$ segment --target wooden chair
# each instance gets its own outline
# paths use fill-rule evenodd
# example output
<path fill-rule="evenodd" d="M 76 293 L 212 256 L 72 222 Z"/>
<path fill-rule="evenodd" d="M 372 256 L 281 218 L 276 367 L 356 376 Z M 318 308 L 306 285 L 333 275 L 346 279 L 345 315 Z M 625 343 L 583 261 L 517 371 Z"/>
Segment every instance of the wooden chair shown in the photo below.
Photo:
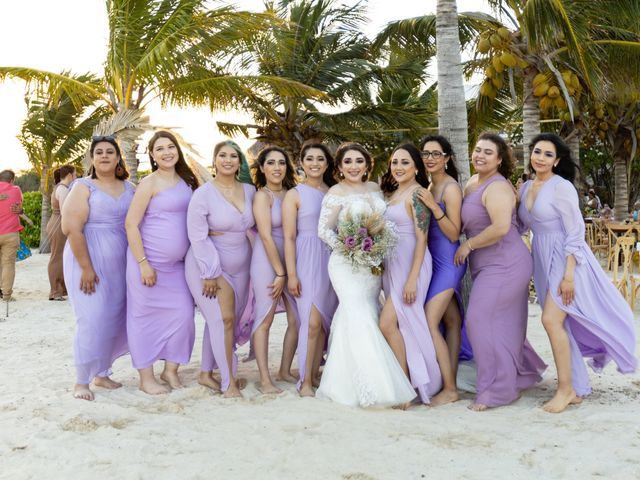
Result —
<path fill-rule="evenodd" d="M 586 227 L 591 227 L 586 231 L 591 231 L 591 244 L 589 245 L 595 255 L 599 254 L 601 258 L 603 257 L 608 258 L 609 250 L 608 236 L 604 220 L 594 219 L 592 224 L 586 224 Z"/>
<path fill-rule="evenodd" d="M 607 228 L 608 242 L 609 248 L 608 246 L 607 267 L 609 270 L 613 270 L 614 263 L 615 257 L 620 255 L 620 251 L 616 250 L 617 240 L 624 238 L 628 238 L 632 240 L 632 245 L 635 241 L 634 229 L 630 228 L 623 234 L 619 235 L 614 231 L 610 228 Z M 619 265 L 618 260 L 615 264 Z"/>
<path fill-rule="evenodd" d="M 612 260 L 612 264 L 613 282 L 616 287 L 621 293 L 625 299 L 633 308 L 635 285 L 635 279 L 632 273 L 633 265 L 633 251 L 635 244 L 635 237 L 625 235 L 617 238 L 616 242 L 613 249 L 614 253 Z M 619 270 L 621 266 L 622 268 L 619 277 Z"/>

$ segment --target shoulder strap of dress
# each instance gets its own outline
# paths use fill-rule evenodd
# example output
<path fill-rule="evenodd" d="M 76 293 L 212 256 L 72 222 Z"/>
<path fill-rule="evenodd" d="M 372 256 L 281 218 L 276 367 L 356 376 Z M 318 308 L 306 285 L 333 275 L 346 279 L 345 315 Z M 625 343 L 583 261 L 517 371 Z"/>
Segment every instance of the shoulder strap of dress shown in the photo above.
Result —
<path fill-rule="evenodd" d="M 73 183 L 79 183 L 85 185 L 92 193 L 97 188 L 93 183 L 89 177 L 81 177 L 76 179 Z"/>

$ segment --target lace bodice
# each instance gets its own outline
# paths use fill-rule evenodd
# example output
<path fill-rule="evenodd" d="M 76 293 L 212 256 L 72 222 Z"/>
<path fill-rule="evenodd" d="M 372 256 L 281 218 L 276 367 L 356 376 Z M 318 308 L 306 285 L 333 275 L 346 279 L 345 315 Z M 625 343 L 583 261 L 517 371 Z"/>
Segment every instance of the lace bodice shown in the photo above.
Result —
<path fill-rule="evenodd" d="M 381 191 L 372 191 L 367 193 L 342 195 L 331 193 L 326 194 L 322 202 L 318 228 L 318 235 L 332 250 L 336 246 L 338 239 L 336 231 L 338 223 L 348 214 L 355 215 L 369 215 L 375 212 L 384 213 L 386 205 Z"/>

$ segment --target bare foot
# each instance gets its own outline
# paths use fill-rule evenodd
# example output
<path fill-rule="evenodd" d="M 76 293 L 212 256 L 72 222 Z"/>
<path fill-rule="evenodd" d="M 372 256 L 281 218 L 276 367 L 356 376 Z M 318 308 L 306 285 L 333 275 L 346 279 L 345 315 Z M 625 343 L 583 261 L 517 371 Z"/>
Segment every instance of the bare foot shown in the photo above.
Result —
<path fill-rule="evenodd" d="M 276 377 L 276 380 L 294 384 L 296 384 L 298 380 L 299 379 L 289 372 L 279 372 Z"/>
<path fill-rule="evenodd" d="M 320 385 L 320 377 L 317 377 L 313 379 L 312 382 L 313 387 L 318 388 Z"/>
<path fill-rule="evenodd" d="M 243 397 L 240 391 L 237 386 L 232 385 L 231 384 L 225 393 L 224 391 L 223 397 L 226 398 L 243 398 Z"/>
<path fill-rule="evenodd" d="M 573 403 L 574 399 L 578 398 L 574 390 L 570 389 L 571 390 L 558 390 L 552 399 L 547 402 L 543 405 L 543 410 L 550 413 L 559 413 L 565 410 L 567 406 Z"/>
<path fill-rule="evenodd" d="M 488 409 L 488 406 L 483 404 L 475 403 L 471 404 L 470 404 L 467 408 L 473 411 L 479 412 L 484 411 Z"/>
<path fill-rule="evenodd" d="M 185 387 L 181 382 L 179 377 L 176 371 L 168 371 L 166 370 L 161 373 L 160 378 L 169 385 L 173 389 L 181 389 Z"/>
<path fill-rule="evenodd" d="M 154 379 L 153 381 L 141 382 L 139 386 L 140 390 L 150 395 L 155 395 L 166 394 L 171 391 L 169 387 L 165 385 L 159 383 Z"/>
<path fill-rule="evenodd" d="M 212 376 L 211 372 L 200 372 L 198 379 L 198 383 L 213 390 L 218 393 L 222 392 L 221 391 L 221 387 L 219 382 Z"/>
<path fill-rule="evenodd" d="M 405 403 L 393 406 L 392 408 L 394 409 L 401 410 L 405 411 L 406 410 L 410 407 L 412 403 L 410 402 L 405 402 Z"/>
<path fill-rule="evenodd" d="M 581 404 L 584 398 L 577 396 L 569 403 L 576 405 L 574 404 Z"/>
<path fill-rule="evenodd" d="M 87 384 L 74 384 L 73 394 L 74 398 L 79 399 L 90 401 L 94 401 L 94 395 Z"/>
<path fill-rule="evenodd" d="M 94 381 L 94 385 L 100 387 L 108 389 L 116 389 L 122 387 L 122 383 L 114 381 L 108 377 L 95 377 Z"/>
<path fill-rule="evenodd" d="M 248 383 L 247 379 L 242 377 L 236 379 L 237 388 L 240 390 L 241 390 L 245 389 Z"/>
<path fill-rule="evenodd" d="M 279 394 L 283 392 L 283 390 L 274 385 L 271 381 L 267 381 L 269 382 L 262 382 L 259 384 L 257 386 L 258 391 L 263 394 Z"/>
<path fill-rule="evenodd" d="M 315 397 L 315 392 L 311 386 L 305 385 L 303 384 L 300 389 L 299 392 L 300 397 Z"/>
<path fill-rule="evenodd" d="M 459 400 L 459 395 L 457 390 L 443 390 L 431 399 L 431 406 L 435 407 L 455 402 Z"/>

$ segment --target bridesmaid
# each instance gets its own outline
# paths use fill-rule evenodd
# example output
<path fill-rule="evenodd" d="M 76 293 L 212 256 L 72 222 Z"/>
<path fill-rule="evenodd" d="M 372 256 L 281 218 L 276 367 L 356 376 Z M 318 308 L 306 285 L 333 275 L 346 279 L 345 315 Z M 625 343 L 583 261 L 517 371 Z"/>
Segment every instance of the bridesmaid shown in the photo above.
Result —
<path fill-rule="evenodd" d="M 521 188 L 519 212 L 520 219 L 533 233 L 534 284 L 542 310 L 542 322 L 549 337 L 558 374 L 558 388 L 553 398 L 544 405 L 544 410 L 554 413 L 562 412 L 569 404 L 580 402 L 582 397 L 590 393 L 589 377 L 582 357 L 590 357 L 590 365 L 598 372 L 612 359 L 621 373 L 633 373 L 638 365 L 634 353 L 636 342 L 633 312 L 603 270 L 585 241 L 585 228 L 579 208 L 578 194 L 573 184 L 577 168 L 571 157 L 570 150 L 563 140 L 555 134 L 544 133 L 535 137 L 531 145 L 531 167 L 535 173 L 535 179 L 527 181 Z"/>
<path fill-rule="evenodd" d="M 89 150 L 92 161 L 88 176 L 76 181 L 64 203 L 62 215 L 62 231 L 68 238 L 63 255 L 64 273 L 71 303 L 76 317 L 76 330 L 74 342 L 74 355 L 77 377 L 73 397 L 86 400 L 94 400 L 94 395 L 89 386 L 92 380 L 96 386 L 112 389 L 123 386 L 110 378 L 113 361 L 128 352 L 126 328 L 126 285 L 125 281 L 127 240 L 124 225 L 125 217 L 134 193 L 134 186 L 126 180 L 129 176 L 118 144 L 113 136 L 94 136 Z"/>
<path fill-rule="evenodd" d="M 393 150 L 388 171 L 382 178 L 381 187 L 388 200 L 385 216 L 396 225 L 399 237 L 395 257 L 385 261 L 383 284 L 386 300 L 380 316 L 380 328 L 406 375 L 410 378 L 412 386 L 417 390 L 423 403 L 429 404 L 431 397 L 442 388 L 442 380 L 432 339 L 429 332 L 423 304 L 432 275 L 432 260 L 427 245 L 427 231 L 430 213 L 418 198 L 421 187 L 426 189 L 429 184 L 419 150 L 413 144 L 404 144 Z"/>
<path fill-rule="evenodd" d="M 185 279 L 184 258 L 189 246 L 186 222 L 187 210 L 192 193 L 198 186 L 196 177 L 187 164 L 176 137 L 168 131 L 157 131 L 149 141 L 148 148 L 152 173 L 140 181 L 130 207 L 125 223 L 129 245 L 127 256 L 127 332 L 133 367 L 139 370 L 141 390 L 149 394 L 167 393 L 172 388 L 182 388 L 177 372 L 180 364 L 188 364 L 192 352 L 195 334 L 194 313 L 194 303 Z M 160 359 L 165 360 L 164 369 L 160 377 L 169 387 L 158 383 L 154 375 L 153 364 Z"/>
<path fill-rule="evenodd" d="M 425 136 L 420 143 L 420 149 L 424 164 L 431 179 L 431 184 L 428 190 L 424 189 L 420 190 L 420 199 L 431 211 L 429 226 L 428 244 L 433 260 L 433 274 L 426 297 L 425 310 L 443 380 L 443 390 L 433 398 L 432 405 L 436 406 L 457 401 L 459 397 L 456 382 L 458 358 L 467 360 L 472 358 L 471 349 L 465 334 L 461 332 L 463 313 L 461 290 L 461 283 L 466 270 L 466 264 L 455 266 L 453 260 L 460 241 L 462 192 L 458 183 L 458 173 L 455 166 L 454 153 L 451 145 L 445 137 L 439 135 Z M 443 336 L 442 323 L 446 334 Z"/>
<path fill-rule="evenodd" d="M 476 400 L 469 408 L 478 411 L 511 403 L 518 399 L 521 391 L 539 382 L 546 366 L 526 340 L 528 293 L 528 287 L 533 268 L 530 254 L 518 232 L 517 226 L 515 190 L 508 180 L 515 167 L 510 148 L 498 134 L 482 133 L 471 156 L 476 173 L 468 182 L 465 188 L 462 210 L 462 228 L 468 239 L 457 250 L 454 260 L 456 265 L 461 265 L 468 257 L 473 281 L 467 312 L 467 327 L 477 367 Z"/>
<path fill-rule="evenodd" d="M 296 185 L 295 171 L 287 154 L 281 147 L 271 146 L 261 150 L 253 166 L 254 182 L 259 191 L 254 195 L 253 208 L 258 234 L 254 245 L 251 263 L 251 279 L 255 301 L 256 315 L 252 331 L 254 348 L 261 379 L 258 389 L 262 393 L 279 393 L 283 391 L 274 385 L 269 373 L 268 364 L 268 347 L 269 331 L 276 312 L 281 312 L 286 308 L 288 326 L 284 337 L 282 357 L 278 378 L 294 383 L 298 380 L 291 374 L 291 367 L 297 344 L 297 326 L 295 312 L 295 302 L 292 296 L 284 291 L 286 276 L 284 257 L 284 240 L 282 226 L 282 202 L 286 193 Z"/>
<path fill-rule="evenodd" d="M 236 375 L 237 368 L 236 345 L 248 342 L 252 315 L 250 296 L 250 276 L 251 246 L 247 232 L 254 224 L 252 205 L 255 189 L 252 185 L 239 182 L 237 177 L 243 157 L 232 142 L 221 142 L 214 147 L 215 178 L 198 188 L 193 195 L 187 211 L 187 230 L 191 245 L 185 259 L 185 270 L 187 282 L 192 295 L 206 322 L 202 352 L 202 363 L 199 383 L 215 390 L 221 389 L 225 397 L 241 397 Z M 212 372 L 216 365 L 220 367 L 221 381 L 220 385 L 213 377 Z"/>
<path fill-rule="evenodd" d="M 67 294 L 67 290 L 65 285 L 63 271 L 63 254 L 66 238 L 62 232 L 60 211 L 69 192 L 69 186 L 76 177 L 75 167 L 71 165 L 64 165 L 54 170 L 54 180 L 56 184 L 51 196 L 51 206 L 52 212 L 46 227 L 46 231 L 49 241 L 51 253 L 48 265 L 48 274 L 50 286 L 49 300 L 56 300 L 60 301 L 64 300 Z"/>
<path fill-rule="evenodd" d="M 326 337 L 330 329 L 330 324 L 337 305 L 337 299 L 328 276 L 328 264 L 330 253 L 318 236 L 318 225 L 322 199 L 330 187 L 336 183 L 333 174 L 334 167 L 333 158 L 325 145 L 318 143 L 309 143 L 303 146 L 300 156 L 301 164 L 305 174 L 305 180 L 287 193 L 283 202 L 283 222 L 285 258 L 288 281 L 288 290 L 296 299 L 299 327 L 297 352 L 298 356 L 299 376 L 297 387 L 301 396 L 315 396 L 313 388 L 319 384 L 319 369 Z"/>

